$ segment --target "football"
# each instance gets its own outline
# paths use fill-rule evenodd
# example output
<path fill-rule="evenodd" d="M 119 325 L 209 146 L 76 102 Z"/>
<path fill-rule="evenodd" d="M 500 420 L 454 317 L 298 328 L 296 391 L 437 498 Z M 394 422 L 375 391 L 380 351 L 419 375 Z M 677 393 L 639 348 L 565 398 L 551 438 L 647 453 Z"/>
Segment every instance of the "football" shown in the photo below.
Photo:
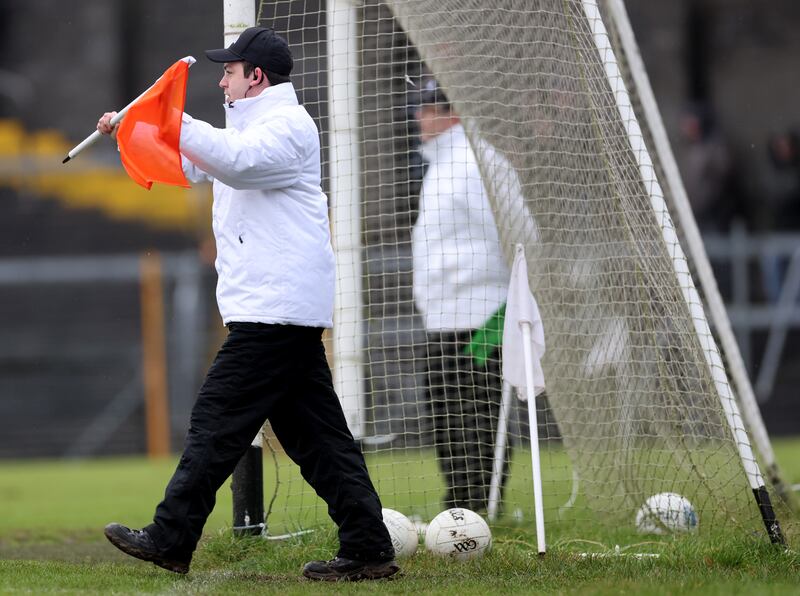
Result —
<path fill-rule="evenodd" d="M 395 552 L 396 558 L 405 558 L 414 554 L 418 548 L 419 536 L 415 526 L 407 516 L 395 510 L 384 508 L 382 510 L 383 521 L 390 535 Z"/>
<path fill-rule="evenodd" d="M 427 550 L 439 556 L 461 560 L 465 560 L 482 557 L 490 548 L 492 541 L 491 532 L 489 526 L 481 516 L 471 510 L 460 508 L 451 508 L 440 513 L 431 521 L 427 528 L 425 536 L 425 545 Z"/>
<path fill-rule="evenodd" d="M 643 534 L 664 534 L 668 532 L 686 532 L 696 530 L 698 525 L 698 517 L 692 504 L 684 497 L 676 493 L 666 492 L 654 495 L 648 498 L 637 513 L 635 521 L 637 530 Z"/>

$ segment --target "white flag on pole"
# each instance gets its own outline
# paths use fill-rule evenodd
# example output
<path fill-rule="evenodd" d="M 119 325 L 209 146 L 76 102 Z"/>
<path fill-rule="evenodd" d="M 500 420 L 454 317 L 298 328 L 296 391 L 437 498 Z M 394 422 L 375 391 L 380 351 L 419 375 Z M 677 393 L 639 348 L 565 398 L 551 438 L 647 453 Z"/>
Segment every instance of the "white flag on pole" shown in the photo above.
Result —
<path fill-rule="evenodd" d="M 534 396 L 540 394 L 545 389 L 544 376 L 540 362 L 545 352 L 544 328 L 537 304 L 529 288 L 526 259 L 524 248 L 521 244 L 517 244 L 510 280 L 505 316 L 503 336 L 503 356 L 502 375 L 507 382 L 518 388 L 518 395 L 521 400 L 527 400 L 526 383 L 523 324 L 529 326 L 531 346 Z"/>

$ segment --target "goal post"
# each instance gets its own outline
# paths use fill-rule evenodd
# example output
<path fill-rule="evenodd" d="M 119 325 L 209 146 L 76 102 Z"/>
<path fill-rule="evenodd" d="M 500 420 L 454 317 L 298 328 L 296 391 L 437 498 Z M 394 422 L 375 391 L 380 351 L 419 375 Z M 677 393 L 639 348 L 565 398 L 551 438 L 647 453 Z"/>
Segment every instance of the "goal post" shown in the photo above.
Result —
<path fill-rule="evenodd" d="M 363 367 L 363 348 L 361 240 L 361 210 L 358 102 L 358 57 L 356 23 L 356 6 L 352 0 L 326 0 L 326 33 L 328 90 L 328 127 L 329 199 L 338 214 L 332 226 L 332 241 L 336 255 L 337 306 L 335 310 L 333 334 L 333 374 L 336 392 L 340 397 L 348 426 L 356 439 L 364 438 Z"/>
<path fill-rule="evenodd" d="M 232 503 L 233 513 L 232 528 L 236 535 L 258 535 L 265 531 L 264 501 L 263 492 L 263 463 L 262 432 L 258 431 L 247 451 L 238 463 L 231 478 Z M 227 47 L 237 40 L 240 34 L 246 29 L 256 25 L 256 7 L 253 0 L 223 0 L 223 47 Z"/>
<path fill-rule="evenodd" d="M 651 138 L 646 138 L 658 170 L 659 163 L 665 182 L 665 199 L 672 204 L 671 212 L 675 214 L 679 235 L 690 256 L 689 262 L 703 292 L 705 304 L 726 360 L 744 420 L 752 436 L 755 450 L 770 484 L 779 498 L 793 511 L 797 508 L 794 497 L 780 470 L 734 333 L 690 205 L 644 65 L 640 55 L 624 4 L 622 0 L 605 0 L 608 7 L 609 20 L 619 40 L 618 51 L 626 62 L 633 93 L 638 99 L 638 116 L 645 122 Z"/>
<path fill-rule="evenodd" d="M 769 498 L 710 330 L 669 215 L 596 2 L 546 2 L 526 12 L 524 3 L 508 1 L 480 14 L 463 3 L 397 0 L 388 4 L 463 117 L 473 121 L 473 148 L 484 138 L 492 142 L 511 159 L 518 155 L 528 203 L 543 230 L 543 247 L 529 247 L 539 261 L 551 265 L 546 282 L 534 272 L 533 286 L 553 289 L 550 302 L 545 297 L 545 327 L 550 329 L 550 339 L 563 316 L 554 305 L 575 294 L 571 278 L 559 281 L 552 271 L 566 261 L 585 264 L 593 259 L 562 243 L 561 253 L 548 252 L 564 238 L 548 237 L 558 219 L 586 216 L 586 212 L 565 212 L 575 194 L 608 200 L 607 211 L 598 215 L 617 224 L 620 233 L 602 234 L 589 226 L 572 229 L 587 243 L 582 249 L 624 249 L 616 254 L 620 268 L 595 261 L 596 290 L 609 291 L 611 300 L 630 300 L 631 304 L 607 309 L 590 303 L 582 304 L 581 317 L 592 311 L 596 321 L 625 321 L 622 344 L 638 344 L 639 355 L 629 348 L 623 366 L 643 377 L 655 372 L 689 416 L 708 417 L 702 424 L 714 423 L 716 439 L 729 441 L 759 505 L 772 540 L 784 540 L 771 512 Z M 625 417 L 634 411 L 655 406 L 659 391 L 643 401 L 641 385 L 634 396 L 628 387 L 618 393 L 624 401 L 615 421 L 627 435 L 636 428 Z M 560 428 L 564 432 L 576 406 L 570 395 L 577 388 L 550 384 L 548 395 Z M 577 381 L 585 371 L 575 371 L 580 362 L 549 360 L 548 373 Z M 552 113 L 557 115 L 546 123 L 550 139 L 544 139 L 540 121 L 531 126 L 520 115 L 527 109 L 531 115 Z M 574 334 L 583 326 L 591 334 L 590 326 L 568 320 L 567 341 L 574 351 L 584 340 Z M 631 447 L 635 437 L 603 437 L 603 441 L 643 454 L 648 450 Z M 522 28 L 526 13 L 540 20 L 539 31 Z M 550 156 L 537 156 L 539 139 L 549 143 Z M 507 249 L 519 239 L 499 230 Z M 634 331 L 627 321 L 635 315 L 646 325 Z M 553 176 L 542 181 L 536 169 L 550 167 Z M 698 393 L 706 394 L 705 413 L 698 411 Z M 564 162 L 561 171 L 547 158 L 560 155 Z M 688 352 L 693 356 L 679 368 L 677 355 Z M 601 287 L 606 277 L 623 288 Z M 676 422 L 668 417 L 651 423 L 670 425 Z M 496 55 L 475 50 L 480 46 L 497 51 Z M 554 197 L 563 193 L 562 203 L 553 208 Z M 520 145 L 528 132 L 528 154 Z M 581 438 L 564 436 L 578 448 Z M 597 157 L 593 164 L 586 156 L 587 149 Z M 661 313 L 645 303 L 656 300 Z M 562 38 L 547 38 L 553 30 Z M 584 432 L 591 430 L 580 420 Z M 693 383 L 691 390 L 680 384 Z"/>
<path fill-rule="evenodd" d="M 785 540 L 773 510 L 758 463 L 755 458 L 727 377 L 726 371 L 707 321 L 703 305 L 690 274 L 686 258 L 681 247 L 664 199 L 664 195 L 657 177 L 637 119 L 597 4 L 597 0 L 582 0 L 582 7 L 591 26 L 594 41 L 603 62 L 612 91 L 643 181 L 647 188 L 656 218 L 660 222 L 664 243 L 670 250 L 674 270 L 697 335 L 703 347 L 702 352 L 708 366 L 718 396 L 741 460 L 743 468 L 764 521 L 765 527 L 772 542 L 784 544 Z M 711 280 L 714 291 L 717 285 Z"/>
<path fill-rule="evenodd" d="M 423 71 L 435 76 L 461 120 L 482 177 L 499 241 L 509 264 L 516 244 L 525 246 L 530 284 L 542 314 L 548 351 L 542 362 L 547 388 L 538 415 L 544 507 L 550 537 L 635 536 L 635 512 L 653 495 L 672 491 L 687 497 L 698 511 L 701 532 L 713 533 L 765 525 L 771 541 L 784 541 L 757 458 L 769 468 L 774 458 L 758 412 L 747 408 L 744 370 L 727 334 L 730 327 L 704 253 L 680 248 L 686 233 L 701 243 L 678 178 L 671 154 L 653 148 L 651 138 L 664 134 L 660 120 L 643 115 L 639 102 L 651 101 L 631 72 L 635 43 L 619 20 L 617 0 L 497 0 L 489 6 L 481 0 L 261 0 L 258 21 L 287 37 L 295 55 L 293 81 L 303 102 L 321 126 L 324 188 L 330 198 L 332 230 L 337 257 L 337 300 L 332 360 L 337 388 L 353 433 L 364 444 L 371 475 L 385 505 L 426 521 L 443 509 L 442 438 L 433 431 L 433 414 L 426 387 L 426 333 L 413 300 L 411 233 L 419 208 L 423 164 L 414 107 Z M 527 525 L 533 517 L 526 405 L 512 400 L 505 435 L 510 446 L 509 475 L 503 487 L 492 486 L 498 525 Z M 325 510 L 275 443 L 267 440 L 275 470 L 266 481 L 269 527 L 292 531 L 326 522 Z M 466 407 L 474 388 L 446 384 L 444 395 L 462 395 Z M 461 431 L 469 435 L 470 417 L 464 416 Z M 480 446 L 495 460 L 495 444 Z M 749 434 L 756 436 L 756 455 Z"/>

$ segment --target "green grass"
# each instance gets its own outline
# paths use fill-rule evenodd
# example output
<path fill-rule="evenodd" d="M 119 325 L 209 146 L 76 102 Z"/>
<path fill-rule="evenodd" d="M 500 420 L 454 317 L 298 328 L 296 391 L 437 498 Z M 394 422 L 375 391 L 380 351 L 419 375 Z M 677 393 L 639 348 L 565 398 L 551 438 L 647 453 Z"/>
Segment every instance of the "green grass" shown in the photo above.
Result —
<path fill-rule="evenodd" d="M 543 558 L 535 556 L 535 536 L 529 525 L 494 527 L 494 548 L 485 559 L 464 564 L 440 560 L 422 552 L 403 562 L 403 576 L 399 580 L 351 585 L 319 585 L 300 580 L 299 573 L 305 560 L 330 557 L 336 548 L 335 531 L 327 523 L 309 535 L 279 542 L 256 538 L 236 539 L 230 535 L 231 503 L 228 485 L 219 491 L 217 506 L 206 527 L 206 534 L 187 577 L 180 577 L 122 555 L 105 541 L 100 528 L 111 520 L 140 526 L 149 520 L 174 467 L 175 460 L 153 462 L 138 458 L 117 458 L 81 462 L 44 461 L 0 463 L 0 593 L 139 593 L 200 594 L 253 593 L 386 593 L 489 594 L 501 593 L 662 594 L 796 594 L 800 585 L 800 555 L 771 547 L 760 532 L 739 532 L 725 536 L 704 534 L 676 539 L 671 537 L 649 540 L 622 529 L 609 530 L 585 543 L 548 532 L 549 553 Z M 793 483 L 800 482 L 800 440 L 776 440 L 774 446 L 786 478 Z M 402 510 L 433 508 L 440 486 L 424 492 L 422 501 L 386 503 Z M 394 479 L 436 472 L 432 470 L 406 469 L 402 464 L 385 467 Z M 607 552 L 619 543 L 623 556 L 583 559 L 578 552 Z M 626 555 L 632 552 L 659 553 L 658 559 L 639 560 Z M 306 496 L 298 508 L 319 509 L 319 502 Z M 783 519 L 784 526 L 797 535 L 797 521 Z M 287 489 L 294 487 L 296 479 L 284 476 L 281 481 Z M 378 486 L 392 478 L 377 477 Z M 287 504 L 276 500 L 276 511 Z M 270 465 L 264 471 L 269 484 Z"/>

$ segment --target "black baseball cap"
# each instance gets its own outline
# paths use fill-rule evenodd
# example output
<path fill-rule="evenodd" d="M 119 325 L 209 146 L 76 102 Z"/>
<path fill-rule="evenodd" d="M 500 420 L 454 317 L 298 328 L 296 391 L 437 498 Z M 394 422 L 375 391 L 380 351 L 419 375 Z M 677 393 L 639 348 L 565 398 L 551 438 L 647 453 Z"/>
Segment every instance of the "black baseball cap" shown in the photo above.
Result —
<path fill-rule="evenodd" d="M 238 39 L 227 48 L 210 50 L 204 52 L 211 61 L 220 63 L 246 61 L 265 70 L 288 77 L 293 67 L 293 60 L 287 41 L 270 28 L 258 27 L 251 27 L 242 32 Z"/>

